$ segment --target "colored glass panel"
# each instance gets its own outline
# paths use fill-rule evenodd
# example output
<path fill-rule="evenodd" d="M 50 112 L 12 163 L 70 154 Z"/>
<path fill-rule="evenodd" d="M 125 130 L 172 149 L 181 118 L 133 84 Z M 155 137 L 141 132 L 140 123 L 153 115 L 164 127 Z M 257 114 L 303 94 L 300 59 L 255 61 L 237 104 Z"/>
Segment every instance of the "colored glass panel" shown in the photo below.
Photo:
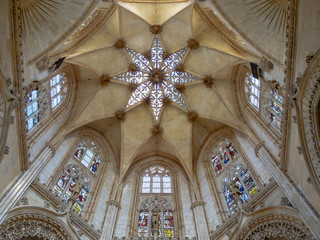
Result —
<path fill-rule="evenodd" d="M 167 237 L 173 237 L 174 229 L 173 212 L 171 211 L 165 211 L 164 213 L 163 211 L 164 220 L 163 224 L 164 228 L 164 236 Z"/>
<path fill-rule="evenodd" d="M 58 186 L 62 189 L 64 189 L 68 182 L 70 178 L 70 174 L 69 172 L 71 171 L 67 170 L 69 171 L 64 171 L 60 177 L 57 183 Z"/>
<path fill-rule="evenodd" d="M 72 193 L 71 193 L 73 188 L 76 184 L 78 180 L 77 178 L 72 178 L 72 179 L 68 188 L 64 195 L 64 199 L 66 203 L 70 197 Z"/>
<path fill-rule="evenodd" d="M 226 147 L 227 147 L 230 157 L 231 155 L 232 160 L 235 159 L 236 156 L 238 156 L 238 153 L 234 146 L 233 144 L 232 146 L 232 142 L 228 142 L 230 143 L 227 143 Z"/>
<path fill-rule="evenodd" d="M 80 144 L 77 148 L 74 154 L 75 157 L 80 160 L 80 159 L 82 156 L 86 148 L 83 144 Z"/>
<path fill-rule="evenodd" d="M 138 226 L 138 237 L 147 237 L 148 231 L 149 212 L 145 210 L 141 211 L 140 211 L 139 215 Z"/>
<path fill-rule="evenodd" d="M 92 161 L 90 170 L 94 173 L 96 173 L 97 170 L 101 161 L 100 160 L 98 157 L 99 156 L 95 156 Z"/>
<path fill-rule="evenodd" d="M 218 173 L 222 170 L 222 166 L 219 160 L 219 158 L 217 155 L 212 158 L 212 163 L 214 168 L 216 172 L 217 173 Z"/>

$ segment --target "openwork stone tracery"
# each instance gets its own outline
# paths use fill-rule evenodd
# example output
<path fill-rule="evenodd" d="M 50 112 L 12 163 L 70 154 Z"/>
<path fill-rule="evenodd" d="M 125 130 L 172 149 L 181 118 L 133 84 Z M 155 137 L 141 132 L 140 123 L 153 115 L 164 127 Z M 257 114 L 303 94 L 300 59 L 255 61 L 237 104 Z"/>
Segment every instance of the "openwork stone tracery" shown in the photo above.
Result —
<path fill-rule="evenodd" d="M 56 221 L 44 215 L 36 214 L 24 214 L 12 218 L 8 220 L 1 225 L 0 232 L 0 238 L 4 240 L 21 239 L 25 237 L 38 237 L 42 239 L 51 240 L 57 239 L 66 240 L 72 239 L 69 233 Z"/>
<path fill-rule="evenodd" d="M 291 217 L 287 217 L 278 215 L 279 216 L 267 216 L 259 219 L 255 221 L 247 227 L 242 231 L 237 239 L 242 240 L 253 240 L 271 238 L 280 237 L 286 239 L 295 239 L 312 240 L 314 239 L 312 235 L 307 228 L 295 219 Z"/>
<path fill-rule="evenodd" d="M 112 79 L 126 82 L 137 85 L 132 94 L 127 105 L 127 108 L 141 102 L 145 99 L 149 99 L 151 107 L 155 117 L 156 121 L 158 121 L 163 104 L 164 104 L 163 99 L 167 98 L 182 108 L 187 108 L 185 101 L 182 95 L 182 93 L 177 86 L 183 86 L 185 83 L 202 80 L 200 78 L 189 73 L 185 70 L 182 63 L 188 52 L 188 48 L 184 47 L 177 51 L 170 54 L 163 48 L 159 35 L 155 35 L 151 50 L 143 53 L 140 53 L 128 47 L 122 45 L 128 53 L 133 63 L 136 67 L 135 71 L 129 71 L 113 77 Z M 158 27 L 153 27 L 152 29 L 156 28 L 156 34 L 160 31 Z"/>

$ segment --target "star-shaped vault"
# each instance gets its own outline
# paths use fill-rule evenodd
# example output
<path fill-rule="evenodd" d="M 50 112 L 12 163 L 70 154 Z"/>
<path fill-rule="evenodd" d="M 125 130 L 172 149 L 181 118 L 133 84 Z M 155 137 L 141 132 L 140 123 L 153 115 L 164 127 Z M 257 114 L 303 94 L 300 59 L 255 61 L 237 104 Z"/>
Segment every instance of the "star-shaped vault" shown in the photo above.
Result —
<path fill-rule="evenodd" d="M 141 103 L 142 101 L 149 102 L 155 118 L 158 122 L 164 99 L 165 98 L 172 102 L 177 104 L 181 107 L 186 108 L 186 104 L 179 88 L 184 84 L 189 82 L 202 80 L 200 78 L 185 71 L 182 64 L 188 50 L 187 46 L 170 54 L 166 51 L 164 49 L 161 43 L 159 35 L 155 35 L 151 49 L 147 52 L 141 53 L 127 47 L 125 48 L 132 61 L 134 67 L 127 72 L 114 77 L 111 79 L 127 82 L 136 86 L 130 98 L 126 107 L 128 108 L 131 106 Z"/>

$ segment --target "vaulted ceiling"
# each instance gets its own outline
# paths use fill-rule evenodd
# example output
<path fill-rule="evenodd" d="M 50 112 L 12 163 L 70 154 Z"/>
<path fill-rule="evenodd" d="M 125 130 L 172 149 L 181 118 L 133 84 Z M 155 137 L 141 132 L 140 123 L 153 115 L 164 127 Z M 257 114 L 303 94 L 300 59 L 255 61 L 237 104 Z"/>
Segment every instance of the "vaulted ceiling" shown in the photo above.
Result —
<path fill-rule="evenodd" d="M 213 6 L 207 2 L 203 3 L 195 3 L 191 1 L 161 2 L 147 1 L 135 2 L 131 1 L 112 3 L 93 1 L 88 3 L 78 0 L 79 15 L 75 11 L 71 17 L 77 22 L 80 15 L 91 10 L 92 14 L 71 33 L 70 30 L 75 23 L 66 20 L 65 25 L 47 30 L 53 33 L 61 31 L 61 33 L 44 40 L 41 34 L 36 34 L 37 38 L 44 45 L 61 38 L 65 35 L 64 41 L 55 41 L 56 46 L 51 46 L 50 58 L 55 59 L 66 56 L 65 62 L 78 66 L 79 72 L 77 99 L 72 114 L 72 121 L 64 128 L 66 134 L 83 126 L 89 126 L 98 130 L 108 138 L 116 151 L 119 159 L 119 173 L 122 178 L 134 160 L 147 154 L 156 153 L 169 155 L 181 163 L 187 173 L 191 178 L 193 171 L 193 162 L 203 141 L 208 134 L 216 129 L 227 126 L 243 131 L 245 126 L 239 120 L 233 94 L 232 75 L 233 67 L 237 64 L 247 62 L 258 62 L 261 56 L 255 47 L 248 40 L 252 39 L 250 33 L 245 39 L 224 22 L 217 12 L 213 9 L 214 4 L 223 10 L 229 7 L 218 1 L 212 1 Z M 152 25 L 161 25 L 161 30 L 158 35 L 163 49 L 171 53 L 187 47 L 187 51 L 181 62 L 184 66 L 186 72 L 197 76 L 200 80 L 184 83 L 184 89 L 181 94 L 185 102 L 185 108 L 173 103 L 163 107 L 157 121 L 150 106 L 141 101 L 129 107 L 127 105 L 132 93 L 129 82 L 116 80 L 115 76 L 127 72 L 133 61 L 125 48 L 117 49 L 114 45 L 118 39 L 123 39 L 127 47 L 137 52 L 143 53 L 151 48 L 155 35 L 149 30 Z M 202 80 L 205 76 L 210 76 L 214 79 L 212 88 L 205 85 Z M 126 111 L 126 117 L 125 121 L 119 121 L 115 115 L 118 110 Z M 110 76 L 110 83 L 104 86 L 99 83 L 100 76 Z M 195 39 L 199 44 L 199 48 L 193 49 L 188 45 L 188 39 Z M 198 116 L 196 121 L 188 121 L 187 112 L 194 112 Z M 162 134 L 155 136 L 152 132 L 153 126 L 160 126 Z M 30 51 L 39 55 L 30 57 L 30 59 L 39 57 L 45 49 L 41 46 L 39 51 Z M 243 13 L 235 13 L 235 18 Z M 38 31 L 44 31 L 40 27 Z M 28 42 L 28 36 L 24 41 Z"/>

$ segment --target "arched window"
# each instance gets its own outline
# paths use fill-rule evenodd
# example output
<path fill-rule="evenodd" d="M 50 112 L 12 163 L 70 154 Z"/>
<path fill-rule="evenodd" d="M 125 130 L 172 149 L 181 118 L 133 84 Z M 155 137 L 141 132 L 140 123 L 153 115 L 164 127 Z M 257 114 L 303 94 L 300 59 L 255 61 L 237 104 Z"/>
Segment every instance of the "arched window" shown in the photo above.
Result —
<path fill-rule="evenodd" d="M 218 173 L 222 171 L 222 169 L 232 161 L 238 158 L 239 155 L 238 152 L 232 143 L 230 139 L 224 139 L 215 144 L 211 153 L 211 161 L 216 173 Z"/>
<path fill-rule="evenodd" d="M 138 237 L 146 238 L 147 237 L 154 237 L 154 229 L 157 229 L 157 233 L 158 237 L 164 237 L 168 238 L 170 237 L 174 237 L 174 217 L 172 205 L 164 198 L 155 197 L 145 200 L 140 206 L 138 224 Z"/>
<path fill-rule="evenodd" d="M 40 86 L 36 85 L 32 86 L 30 86 L 30 88 L 27 92 L 25 96 L 25 111 L 26 125 L 27 131 L 29 131 L 35 127 L 39 122 L 42 116 L 46 110 L 47 108 L 47 92 L 45 88 L 41 85 Z"/>
<path fill-rule="evenodd" d="M 100 164 L 101 160 L 100 158 L 101 152 L 97 145 L 94 142 L 89 139 L 84 139 L 79 145 L 76 149 L 73 155 L 75 159 L 79 161 L 93 173 L 96 173 Z"/>
<path fill-rule="evenodd" d="M 238 189 L 240 193 L 240 197 L 243 203 L 244 203 L 254 195 L 257 191 L 257 187 L 255 183 L 255 182 L 244 164 L 238 164 L 231 167 L 228 172 L 225 173 L 223 177 L 223 181 L 222 183 L 223 189 L 222 189 L 225 200 L 228 208 L 232 215 L 235 211 L 237 207 L 234 193 L 232 192 L 234 188 Z"/>
<path fill-rule="evenodd" d="M 162 167 L 158 166 L 154 166 L 145 170 L 142 179 L 142 184 L 141 193 L 172 193 L 171 184 L 171 178 L 170 174 L 168 170 Z"/>
<path fill-rule="evenodd" d="M 247 74 L 245 78 L 245 91 L 250 103 L 257 109 L 259 109 L 260 93 L 260 80 L 256 78 L 254 78 L 252 74 L 248 73 Z"/>
<path fill-rule="evenodd" d="M 50 90 L 51 104 L 51 108 L 54 109 L 60 104 L 65 96 L 65 94 L 67 90 L 67 79 L 65 75 L 65 73 L 60 73 L 52 78 L 51 80 L 50 78 Z"/>
<path fill-rule="evenodd" d="M 68 165 L 62 173 L 59 178 L 56 184 L 53 188 L 53 193 L 57 196 L 64 199 L 65 202 L 67 202 L 77 188 L 79 188 L 74 205 L 73 204 L 73 209 L 76 213 L 80 214 L 84 207 L 88 196 L 89 190 L 89 179 L 86 173 L 79 166 L 73 165 Z"/>

